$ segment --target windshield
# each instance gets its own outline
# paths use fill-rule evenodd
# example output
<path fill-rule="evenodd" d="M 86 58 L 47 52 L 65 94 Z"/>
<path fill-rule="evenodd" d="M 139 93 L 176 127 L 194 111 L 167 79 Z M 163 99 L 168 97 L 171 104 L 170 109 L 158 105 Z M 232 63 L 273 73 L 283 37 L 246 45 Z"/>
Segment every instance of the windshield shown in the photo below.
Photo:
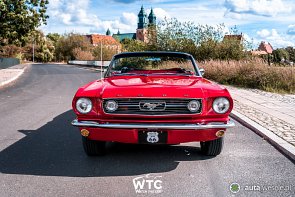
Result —
<path fill-rule="evenodd" d="M 193 63 L 190 57 L 186 56 L 182 56 L 178 57 L 179 56 L 161 55 L 139 55 L 135 56 L 128 56 L 118 57 L 114 59 L 111 63 L 108 71 L 107 76 L 135 75 L 192 75 L 196 75 L 196 71 Z"/>

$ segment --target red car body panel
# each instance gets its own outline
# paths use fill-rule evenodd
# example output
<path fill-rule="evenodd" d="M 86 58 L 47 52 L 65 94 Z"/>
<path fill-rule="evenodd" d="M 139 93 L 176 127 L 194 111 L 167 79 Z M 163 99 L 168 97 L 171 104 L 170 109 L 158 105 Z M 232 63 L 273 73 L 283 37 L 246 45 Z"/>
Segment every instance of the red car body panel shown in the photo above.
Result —
<path fill-rule="evenodd" d="M 99 123 L 130 123 L 131 121 L 134 123 L 200 123 L 204 124 L 212 122 L 227 122 L 229 119 L 229 114 L 233 107 L 233 101 L 228 91 L 224 88 L 212 82 L 201 77 L 191 76 L 168 76 L 157 76 L 139 77 L 129 76 L 112 77 L 94 81 L 80 88 L 77 92 L 73 100 L 73 108 L 77 115 L 78 121 L 95 121 Z M 105 114 L 102 108 L 102 99 L 107 98 L 203 98 L 202 114 L 190 114 L 161 116 L 151 115 L 140 115 Z M 113 141 L 127 143 L 138 143 L 137 132 L 140 129 L 118 129 L 90 128 L 80 127 L 80 130 L 86 129 L 91 132 L 88 139 L 104 141 Z M 209 129 L 207 130 L 168 130 L 168 144 L 183 143 L 193 141 L 205 141 L 217 139 L 215 134 L 219 129 Z M 213 99 L 217 97 L 225 97 L 229 99 L 231 104 L 230 110 L 225 114 L 217 114 L 213 111 L 212 106 Z M 91 99 L 94 106 L 92 111 L 88 114 L 80 114 L 75 108 L 76 100 L 81 97 L 87 97 Z"/>

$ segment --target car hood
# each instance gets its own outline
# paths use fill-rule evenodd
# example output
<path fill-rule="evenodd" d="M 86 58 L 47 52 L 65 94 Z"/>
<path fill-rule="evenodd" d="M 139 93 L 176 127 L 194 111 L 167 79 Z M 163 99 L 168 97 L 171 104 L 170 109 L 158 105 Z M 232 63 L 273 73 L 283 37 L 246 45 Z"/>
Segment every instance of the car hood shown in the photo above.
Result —
<path fill-rule="evenodd" d="M 133 76 L 129 77 L 123 76 L 125 77 L 110 77 L 102 80 L 102 87 L 99 93 L 101 98 L 116 98 L 120 97 L 122 98 L 139 97 L 160 98 L 164 97 L 171 98 L 203 98 L 206 94 L 212 90 L 218 91 L 222 91 L 223 89 L 217 85 L 201 77 L 191 76 Z"/>

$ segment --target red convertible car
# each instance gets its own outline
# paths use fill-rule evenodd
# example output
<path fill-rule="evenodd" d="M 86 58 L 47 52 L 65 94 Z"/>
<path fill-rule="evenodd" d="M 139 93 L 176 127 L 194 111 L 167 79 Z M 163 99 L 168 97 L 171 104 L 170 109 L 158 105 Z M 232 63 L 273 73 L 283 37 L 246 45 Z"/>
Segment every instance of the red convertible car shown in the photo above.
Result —
<path fill-rule="evenodd" d="M 92 82 L 78 89 L 72 101 L 73 109 L 77 116 L 72 125 L 79 127 L 85 152 L 89 155 L 100 155 L 105 153 L 105 146 L 106 142 L 157 144 L 176 144 L 190 142 L 200 142 L 202 154 L 214 156 L 220 154 L 223 146 L 223 137 L 227 128 L 233 127 L 234 123 L 230 120 L 229 115 L 233 107 L 233 101 L 229 93 L 225 88 L 202 77 L 204 70 L 199 69 L 194 59 L 190 54 L 175 52 L 136 52 L 134 53 L 122 53 L 114 56 L 103 78 Z"/>

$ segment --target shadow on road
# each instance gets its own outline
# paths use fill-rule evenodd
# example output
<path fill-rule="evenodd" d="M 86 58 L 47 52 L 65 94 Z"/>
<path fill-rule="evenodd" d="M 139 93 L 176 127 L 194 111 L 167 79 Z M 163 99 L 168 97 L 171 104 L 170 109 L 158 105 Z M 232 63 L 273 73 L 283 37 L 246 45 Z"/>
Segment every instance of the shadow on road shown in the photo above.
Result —
<path fill-rule="evenodd" d="M 72 111 L 68 111 L 56 117 L 50 122 L 36 130 L 21 130 L 26 136 L 5 149 L 0 154 L 0 167 L 1 173 L 10 174 L 38 175 L 43 176 L 58 176 L 81 177 L 121 176 L 136 175 L 142 174 L 167 172 L 175 169 L 178 165 L 179 161 L 186 161 L 210 159 L 211 157 L 202 156 L 199 152 L 199 148 L 186 146 L 159 146 L 109 143 L 107 156 L 100 157 L 90 157 L 86 156 L 83 150 L 80 135 L 77 128 L 72 127 L 70 124 L 71 120 L 75 117 Z"/>

